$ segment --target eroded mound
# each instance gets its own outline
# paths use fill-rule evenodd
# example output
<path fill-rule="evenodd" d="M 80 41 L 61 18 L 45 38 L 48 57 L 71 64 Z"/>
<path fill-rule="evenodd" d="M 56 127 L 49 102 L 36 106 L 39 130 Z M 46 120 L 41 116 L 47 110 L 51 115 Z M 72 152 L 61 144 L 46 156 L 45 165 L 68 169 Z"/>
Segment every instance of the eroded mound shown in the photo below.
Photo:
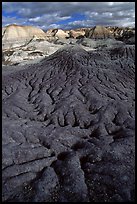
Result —
<path fill-rule="evenodd" d="M 41 61 L 39 64 L 26 67 L 26 69 L 15 71 L 9 74 L 5 72 L 3 75 L 3 164 L 3 201 L 11 202 L 85 202 L 110 202 L 115 201 L 117 202 L 134 201 L 134 129 L 135 131 L 134 114 L 134 73 L 135 69 L 134 60 L 134 47 L 133 45 L 119 49 L 119 53 L 112 49 L 100 51 L 88 52 L 77 46 L 67 46 Z"/>

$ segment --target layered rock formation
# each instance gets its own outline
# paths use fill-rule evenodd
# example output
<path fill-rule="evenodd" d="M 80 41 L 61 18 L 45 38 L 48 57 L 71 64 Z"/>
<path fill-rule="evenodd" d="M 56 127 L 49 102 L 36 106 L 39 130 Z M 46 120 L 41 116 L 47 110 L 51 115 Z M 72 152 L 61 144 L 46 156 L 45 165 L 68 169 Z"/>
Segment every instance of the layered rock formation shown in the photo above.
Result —
<path fill-rule="evenodd" d="M 94 39 L 102 39 L 113 38 L 113 36 L 109 30 L 103 26 L 96 26 L 90 30 L 89 29 L 86 33 L 86 37 Z"/>
<path fill-rule="evenodd" d="M 65 39 L 70 37 L 69 33 L 64 31 L 60 29 L 51 29 L 47 31 L 46 34 L 46 39 L 51 42 L 58 39 Z"/>
<path fill-rule="evenodd" d="M 121 27 L 108 27 L 107 29 L 111 32 L 115 39 L 118 40 L 125 42 L 127 44 L 135 44 L 135 28 L 123 27 L 125 28 Z"/>
<path fill-rule="evenodd" d="M 134 36 L 135 34 L 135 28 L 123 27 L 125 28 L 121 27 L 107 27 L 107 28 L 112 34 L 117 39 L 121 39 L 122 41 L 125 37 L 127 39 Z"/>
<path fill-rule="evenodd" d="M 76 30 L 70 30 L 70 37 L 74 38 L 78 38 L 83 36 L 84 38 L 85 34 L 85 31 L 83 30 L 74 31 Z"/>
<path fill-rule="evenodd" d="M 8 49 L 12 47 L 15 47 L 22 46 L 30 42 L 33 38 L 36 39 L 45 39 L 46 36 L 44 31 L 39 28 L 38 28 L 31 26 L 24 26 L 14 25 L 15 24 L 7 26 L 3 28 L 2 29 L 2 43 L 3 49 Z"/>
<path fill-rule="evenodd" d="M 75 45 L 78 44 L 82 47 L 87 50 L 94 49 L 99 49 L 115 47 L 121 45 L 122 43 L 133 44 L 135 43 L 135 30 L 130 28 L 106 27 L 101 26 L 97 26 L 93 28 L 82 28 L 71 30 L 51 29 L 45 32 L 40 29 L 29 26 L 24 26 L 10 25 L 2 29 L 2 49 L 3 53 L 2 62 L 5 65 L 22 64 L 31 62 L 36 59 L 36 61 L 40 59 L 53 53 L 63 45 L 67 45 L 71 44 Z"/>
<path fill-rule="evenodd" d="M 55 37 L 59 38 L 57 39 L 62 39 L 63 38 L 64 39 L 69 38 L 69 34 L 64 31 L 60 29 L 58 29 L 55 35 Z"/>
<path fill-rule="evenodd" d="M 8 67 L 3 70 L 3 74 L 2 91 L 3 95 L 2 104 L 3 131 L 2 136 L 2 160 L 2 198 L 3 202 L 135 202 L 135 179 L 134 174 L 135 160 L 135 97 L 134 93 L 135 89 L 135 45 L 125 45 L 115 48 L 87 52 L 78 46 L 71 46 L 67 45 L 37 64 L 21 67 Z"/>
<path fill-rule="evenodd" d="M 115 38 L 123 41 L 135 36 L 135 30 L 130 28 L 107 27 L 101 26 L 96 26 L 93 28 L 84 28 L 67 31 L 66 31 L 59 29 L 51 29 L 46 32 L 38 28 L 30 26 L 29 26 L 10 25 L 3 28 L 2 29 L 2 41 L 3 49 L 8 49 L 13 47 L 22 46 L 27 44 L 31 41 L 39 40 L 47 40 L 50 42 L 54 42 L 54 41 L 59 39 L 74 38 L 78 38 L 85 37 L 93 39 L 100 39 Z"/>

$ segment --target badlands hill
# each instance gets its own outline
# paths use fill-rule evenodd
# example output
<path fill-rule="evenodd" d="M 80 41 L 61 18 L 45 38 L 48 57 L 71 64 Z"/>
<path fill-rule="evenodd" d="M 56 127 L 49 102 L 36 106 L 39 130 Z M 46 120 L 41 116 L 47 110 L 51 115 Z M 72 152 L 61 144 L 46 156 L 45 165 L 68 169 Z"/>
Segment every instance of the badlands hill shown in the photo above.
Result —
<path fill-rule="evenodd" d="M 108 48 L 116 46 L 121 46 L 125 44 L 135 44 L 135 30 L 130 28 L 107 27 L 101 26 L 96 26 L 92 28 L 81 28 L 72 30 L 52 29 L 45 31 L 41 30 L 41 29 L 30 26 L 9 25 L 2 29 L 2 61 L 3 65 L 13 65 L 23 63 L 21 64 L 32 62 L 35 60 L 40 59 L 53 53 L 59 49 L 64 45 L 75 45 L 79 44 L 83 48 L 88 51 L 88 50 Z"/>
<path fill-rule="evenodd" d="M 2 202 L 9 202 L 121 202 L 135 202 L 135 44 L 135 29 L 96 26 L 92 28 L 84 28 L 72 30 L 51 29 L 45 32 L 38 28 L 24 26 L 10 25 L 2 29 L 2 56 L 4 65 L 2 71 Z"/>
<path fill-rule="evenodd" d="M 123 35 L 128 35 L 124 37 L 132 37 L 134 34 L 134 30 L 130 29 L 123 29 L 125 28 L 119 29 L 114 27 L 109 28 L 102 26 L 96 26 L 92 28 L 83 28 L 74 30 L 66 31 L 65 31 L 61 29 L 51 29 L 45 32 L 39 28 L 38 28 L 31 26 L 26 26 L 14 25 L 15 24 L 7 26 L 3 28 L 2 29 L 2 39 L 3 49 L 4 49 L 6 45 L 14 42 L 14 44 L 19 43 L 24 41 L 24 42 L 34 39 L 32 38 L 39 39 L 45 39 L 50 41 L 54 41 L 56 39 L 76 38 L 87 37 L 87 38 L 96 39 L 102 39 L 113 38 L 117 37 L 118 38 L 123 37 Z"/>
<path fill-rule="evenodd" d="M 31 26 L 24 26 L 12 24 L 12 25 L 7 26 L 3 28 L 2 29 L 2 38 L 3 40 L 7 40 L 9 41 L 13 39 L 27 38 L 35 36 L 41 38 L 41 37 L 45 37 L 45 32 L 39 28 Z"/>
<path fill-rule="evenodd" d="M 3 98 L 2 103 L 3 131 L 2 135 L 3 143 L 2 149 L 3 153 L 2 174 L 2 196 L 3 202 L 135 202 L 135 174 L 134 170 L 135 166 L 135 91 L 135 45 L 125 45 L 108 49 L 87 51 L 80 46 L 74 45 L 66 45 L 51 55 L 45 58 L 40 62 L 35 64 L 26 66 L 9 67 L 3 68 L 2 87 Z"/>
<path fill-rule="evenodd" d="M 12 25 L 7 26 L 3 28 L 2 29 L 2 39 L 3 49 L 10 46 L 16 47 L 16 43 L 18 47 L 19 46 L 23 45 L 27 42 L 28 42 L 35 37 L 35 38 L 40 39 L 44 39 L 45 37 L 45 32 L 42 30 L 38 28 L 31 26 L 24 26 L 16 25 L 12 24 Z"/>
<path fill-rule="evenodd" d="M 94 28 L 88 31 L 87 30 L 86 36 L 93 39 L 101 39 L 112 38 L 113 36 L 110 31 L 106 28 L 102 26 L 95 26 Z"/>

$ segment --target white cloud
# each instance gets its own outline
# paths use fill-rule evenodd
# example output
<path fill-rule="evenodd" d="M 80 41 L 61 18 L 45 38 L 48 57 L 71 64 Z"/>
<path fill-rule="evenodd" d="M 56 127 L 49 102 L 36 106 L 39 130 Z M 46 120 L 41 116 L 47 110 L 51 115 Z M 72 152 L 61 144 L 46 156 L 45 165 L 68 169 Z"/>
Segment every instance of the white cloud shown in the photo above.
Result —
<path fill-rule="evenodd" d="M 60 20 L 66 20 L 71 18 L 71 16 L 63 16 L 65 17 L 60 17 Z"/>
<path fill-rule="evenodd" d="M 81 20 L 83 21 L 78 20 L 77 21 L 69 22 L 68 24 L 68 28 L 70 28 L 74 26 L 75 27 L 76 26 L 77 27 L 90 27 L 94 26 L 94 22 L 91 20 Z M 87 26 L 85 26 L 85 25 L 86 25 Z"/>
<path fill-rule="evenodd" d="M 25 19 L 18 19 L 15 17 L 8 17 L 2 16 L 2 24 L 5 26 L 12 24 L 18 24 L 21 25 L 19 24 L 25 25 L 26 22 Z"/>
<path fill-rule="evenodd" d="M 36 17 L 34 18 L 30 18 L 29 21 L 32 22 L 39 22 L 41 18 L 42 17 Z"/>
<path fill-rule="evenodd" d="M 112 6 L 113 4 L 114 6 L 114 2 L 108 2 L 108 5 Z"/>
<path fill-rule="evenodd" d="M 109 12 L 106 12 L 102 13 L 102 16 L 105 17 L 112 17 L 113 15 L 113 13 Z"/>
<path fill-rule="evenodd" d="M 21 8 L 18 12 L 18 14 L 22 15 L 26 15 L 24 16 L 29 15 L 31 14 L 31 9 L 29 8 Z"/>
<path fill-rule="evenodd" d="M 2 2 L 2 10 L 9 14 L 9 16 L 2 19 L 4 26 L 8 23 L 27 24 L 46 28 L 47 29 L 53 27 L 53 26 L 66 29 L 64 28 L 86 27 L 98 25 L 109 25 L 114 26 L 112 25 L 119 26 L 130 25 L 134 26 L 135 22 L 135 2 Z M 82 19 L 78 19 L 73 18 L 72 22 L 70 22 L 72 16 L 77 13 L 77 14 L 81 14 L 86 17 Z M 10 12 L 18 14 L 19 18 L 14 17 L 10 17 Z M 68 18 L 70 23 L 63 24 L 65 25 L 59 23 L 60 21 L 65 22 Z"/>

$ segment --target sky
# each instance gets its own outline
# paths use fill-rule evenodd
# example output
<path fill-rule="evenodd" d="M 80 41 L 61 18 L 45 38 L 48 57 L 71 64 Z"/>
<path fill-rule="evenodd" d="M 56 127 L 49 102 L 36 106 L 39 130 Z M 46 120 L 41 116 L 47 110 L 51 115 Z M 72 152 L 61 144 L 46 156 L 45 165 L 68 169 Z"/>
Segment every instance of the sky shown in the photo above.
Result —
<path fill-rule="evenodd" d="M 30 25 L 38 27 L 45 30 L 56 28 L 66 29 L 72 29 L 84 27 L 92 27 L 97 25 L 112 26 L 135 27 L 135 2 L 2 2 L 2 27 L 10 24 L 25 25 Z"/>

